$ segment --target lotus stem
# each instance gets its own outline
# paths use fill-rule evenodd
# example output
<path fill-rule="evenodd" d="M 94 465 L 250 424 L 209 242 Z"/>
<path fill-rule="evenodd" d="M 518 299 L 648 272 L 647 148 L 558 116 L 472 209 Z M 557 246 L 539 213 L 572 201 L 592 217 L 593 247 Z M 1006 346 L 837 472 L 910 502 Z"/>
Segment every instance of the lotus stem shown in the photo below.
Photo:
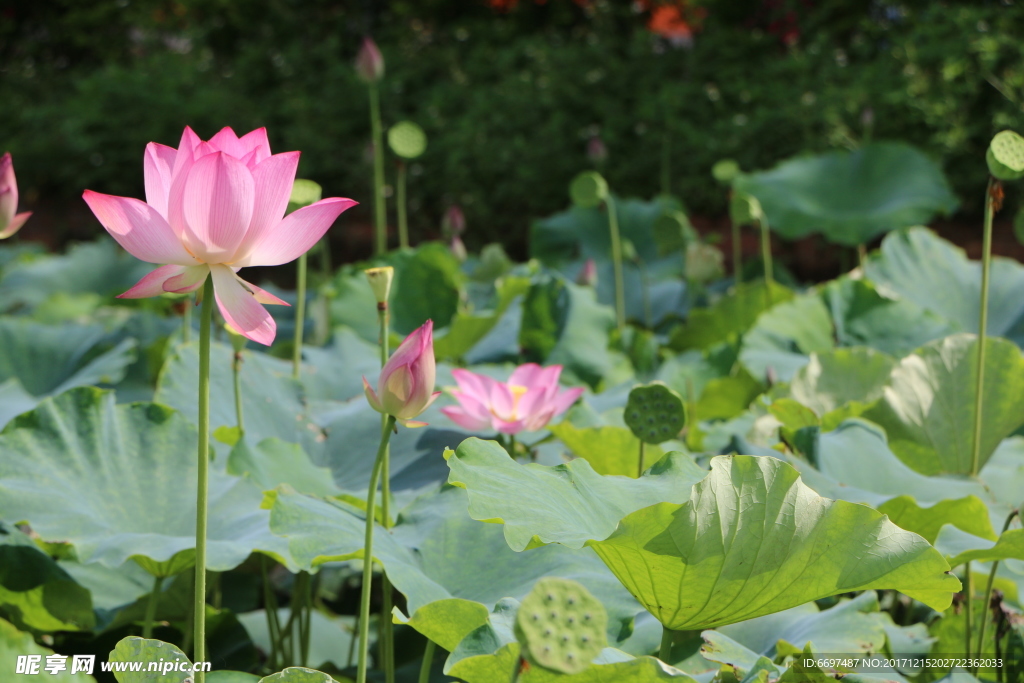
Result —
<path fill-rule="evenodd" d="M 658 658 L 667 664 L 670 663 L 669 659 L 674 635 L 673 631 L 663 625 L 663 629 L 661 643 Z"/>
<path fill-rule="evenodd" d="M 240 440 L 244 433 L 244 425 L 243 404 L 241 386 L 241 377 L 240 373 L 243 360 L 241 351 L 235 350 L 233 356 L 232 368 L 233 376 L 234 398 L 236 416 L 236 420 Z"/>
<path fill-rule="evenodd" d="M 373 554 L 373 538 L 376 502 L 376 491 L 387 451 L 391 433 L 395 425 L 395 417 L 388 415 L 383 426 L 379 447 L 372 473 L 367 495 L 363 566 L 363 579 L 361 595 L 359 619 L 359 653 L 357 673 L 357 683 L 367 683 L 367 668 L 369 629 L 370 595 L 372 584 Z"/>
<path fill-rule="evenodd" d="M 383 136 L 381 119 L 379 89 L 376 82 L 371 82 L 369 85 L 371 120 L 374 174 L 374 200 L 375 234 L 376 239 L 375 254 L 379 256 L 387 252 L 386 216 L 386 208 L 384 194 L 384 177 Z"/>
<path fill-rule="evenodd" d="M 400 248 L 405 249 L 409 247 L 407 216 L 406 193 L 406 177 L 407 171 L 405 162 L 400 160 L 397 166 L 397 182 L 396 184 L 399 240 Z"/>
<path fill-rule="evenodd" d="M 354 624 L 351 632 L 352 636 L 350 640 L 346 664 L 346 668 L 351 667 L 353 662 L 355 650 L 355 645 L 358 639 L 359 627 L 359 616 L 356 614 Z"/>
<path fill-rule="evenodd" d="M 436 645 L 433 641 L 428 639 L 424 654 L 418 679 L 418 683 L 429 683 L 430 673 L 434 656 L 436 649 Z"/>
<path fill-rule="evenodd" d="M 394 650 L 392 613 L 392 587 L 385 571 L 382 570 L 382 587 L 383 597 L 379 627 L 381 635 L 383 667 L 385 672 L 385 683 L 394 683 Z M 384 529 L 390 529 L 390 452 L 389 445 L 385 443 L 381 472 L 382 503 L 381 507 Z M 380 332 L 381 366 L 385 365 L 389 356 L 389 312 L 387 300 L 378 305 L 378 316 Z M 382 429 L 386 428 L 389 416 L 382 415 Z"/>
<path fill-rule="evenodd" d="M 867 250 L 865 244 L 862 243 L 857 245 L 858 264 L 862 270 L 865 266 L 867 255 Z"/>
<path fill-rule="evenodd" d="M 966 574 L 964 583 L 966 599 L 965 606 L 965 652 L 969 655 L 971 651 L 973 616 L 973 581 L 971 571 L 971 563 L 969 560 L 965 565 Z"/>
<path fill-rule="evenodd" d="M 307 271 L 307 253 L 303 253 L 298 259 L 296 312 L 293 355 L 293 378 L 299 379 L 301 371 L 303 337 L 304 329 Z"/>
<path fill-rule="evenodd" d="M 153 588 L 147 602 L 143 628 L 142 637 L 146 639 L 151 639 L 152 635 L 156 611 L 162 586 L 164 579 L 161 575 L 154 578 Z"/>
<path fill-rule="evenodd" d="M 738 285 L 742 283 L 742 263 L 741 227 L 737 222 L 732 221 L 731 229 L 732 235 L 731 239 L 732 243 L 732 252 L 733 256 L 732 260 L 734 284 Z"/>
<path fill-rule="evenodd" d="M 210 342 L 212 311 L 215 304 L 212 275 L 206 279 L 203 289 L 203 298 L 200 319 L 200 339 L 198 415 L 197 492 L 196 543 L 194 602 L 194 637 L 193 662 L 206 662 L 205 623 L 206 583 L 206 541 L 207 531 L 210 410 Z M 205 672 L 196 672 L 195 683 L 205 683 Z"/>
<path fill-rule="evenodd" d="M 281 637 L 281 629 L 277 609 L 277 603 L 269 577 L 267 566 L 268 561 L 266 555 L 260 555 L 260 562 L 261 574 L 264 592 L 264 607 L 267 623 L 271 649 L 268 654 L 267 665 L 270 670 L 276 671 L 278 667 L 277 657 L 279 641 Z"/>
<path fill-rule="evenodd" d="M 990 603 L 997 571 L 999 564 L 999 560 L 994 560 L 988 577 L 984 596 L 983 609 L 987 615 Z M 983 653 L 983 646 L 987 625 L 987 618 L 983 617 L 979 630 L 977 641 L 976 656 L 981 657 Z M 1019 510 L 1015 509 L 1010 512 L 1005 521 L 1001 534 L 1005 534 L 1013 520 L 1019 514 Z M 975 666 L 974 673 L 976 674 L 979 668 Z"/>
<path fill-rule="evenodd" d="M 995 192 L 998 181 L 990 177 L 986 191 L 983 240 L 981 294 L 979 320 L 976 389 L 971 474 L 977 475 L 980 465 L 980 457 L 983 417 L 983 394 L 985 362 L 985 348 L 987 332 L 987 315 L 989 292 L 989 278 L 991 257 L 992 226 L 995 209 Z"/>
<path fill-rule="evenodd" d="M 611 246 L 613 265 L 615 293 L 615 309 L 617 329 L 621 332 L 625 327 L 625 306 L 622 261 L 622 250 L 615 202 L 610 192 L 606 199 L 611 242 Z"/>
<path fill-rule="evenodd" d="M 758 220 L 761 236 L 761 245 L 767 306 L 770 308 L 773 302 L 772 291 L 774 285 L 773 266 L 771 247 L 770 229 L 764 218 Z"/>
<path fill-rule="evenodd" d="M 638 470 L 638 478 L 642 477 L 644 470 L 645 448 L 645 444 L 643 440 L 640 440 L 639 447 Z"/>

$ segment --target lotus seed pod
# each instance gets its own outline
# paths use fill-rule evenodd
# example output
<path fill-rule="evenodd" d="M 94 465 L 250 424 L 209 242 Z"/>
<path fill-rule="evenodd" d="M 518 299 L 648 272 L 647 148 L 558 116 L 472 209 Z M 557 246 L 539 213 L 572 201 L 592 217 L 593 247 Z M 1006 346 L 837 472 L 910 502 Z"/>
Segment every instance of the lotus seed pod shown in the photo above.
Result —
<path fill-rule="evenodd" d="M 1014 180 L 1024 177 L 1024 139 L 1014 131 L 1006 130 L 996 134 L 992 140 L 986 154 L 986 160 L 991 175 L 1000 180 Z"/>
<path fill-rule="evenodd" d="M 426 134 L 420 126 L 410 121 L 401 121 L 390 128 L 388 132 L 388 144 L 396 155 L 405 159 L 413 159 L 423 154 L 426 148 L 427 142 Z"/>
<path fill-rule="evenodd" d="M 570 195 L 574 204 L 583 208 L 595 208 L 609 196 L 609 189 L 606 181 L 600 174 L 594 171 L 580 173 L 572 182 L 570 188 Z"/>
<path fill-rule="evenodd" d="M 653 382 L 649 384 L 637 386 L 630 392 L 624 412 L 624 420 L 635 436 L 645 443 L 658 444 L 676 437 L 684 428 L 686 421 L 684 402 L 678 394 L 661 382 Z"/>
<path fill-rule="evenodd" d="M 715 163 L 711 172 L 713 177 L 718 181 L 724 184 L 730 184 L 742 172 L 739 165 L 734 159 L 724 159 Z"/>
<path fill-rule="evenodd" d="M 549 577 L 540 580 L 522 602 L 517 613 L 515 632 L 526 656 L 533 663 L 564 674 L 575 674 L 584 671 L 607 645 L 607 614 L 603 605 L 577 582 L 559 578 Z"/>
<path fill-rule="evenodd" d="M 664 256 L 684 249 L 689 241 L 696 235 L 686 215 L 680 211 L 669 211 L 658 216 L 653 223 L 652 232 L 659 256 Z"/>
<path fill-rule="evenodd" d="M 389 298 L 390 290 L 394 275 L 394 268 L 389 266 L 366 269 L 364 272 L 372 290 L 378 305 L 386 305 Z"/>
<path fill-rule="evenodd" d="M 756 197 L 742 192 L 734 191 L 730 199 L 730 217 L 733 223 L 739 225 L 751 224 L 762 220 L 764 216 L 762 208 Z"/>
<path fill-rule="evenodd" d="M 322 189 L 320 185 L 312 180 L 304 179 L 295 179 L 287 208 L 288 213 L 320 201 L 322 197 Z"/>

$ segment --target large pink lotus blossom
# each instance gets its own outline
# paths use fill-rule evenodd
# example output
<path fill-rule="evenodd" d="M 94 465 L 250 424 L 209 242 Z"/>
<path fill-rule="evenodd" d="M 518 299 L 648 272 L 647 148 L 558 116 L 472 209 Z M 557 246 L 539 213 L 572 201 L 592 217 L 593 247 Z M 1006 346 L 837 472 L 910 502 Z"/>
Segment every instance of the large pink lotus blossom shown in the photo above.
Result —
<path fill-rule="evenodd" d="M 17 213 L 19 195 L 11 154 L 6 152 L 0 160 L 0 239 L 6 239 L 16 233 L 24 224 L 27 219 L 31 216 L 31 212 Z"/>
<path fill-rule="evenodd" d="M 378 412 L 395 417 L 398 422 L 408 427 L 426 426 L 424 422 L 415 422 L 411 419 L 417 417 L 441 394 L 435 391 L 436 368 L 432 340 L 432 319 L 427 322 L 408 336 L 389 359 L 382 369 L 376 393 L 364 376 L 363 379 L 364 391 L 370 405 Z"/>
<path fill-rule="evenodd" d="M 465 428 L 476 431 L 492 429 L 505 434 L 515 434 L 521 431 L 536 431 L 546 426 L 551 419 L 567 410 L 583 392 L 582 387 L 559 391 L 560 365 L 545 367 L 530 363 L 517 367 L 506 384 L 462 369 L 451 371 L 460 389 L 451 392 L 460 405 L 441 408 L 442 412 L 457 424 Z"/>
<path fill-rule="evenodd" d="M 294 260 L 314 246 L 341 213 L 357 203 L 350 199 L 327 198 L 285 216 L 300 155 L 299 151 L 272 155 L 264 127 L 240 137 L 226 127 L 205 143 L 187 126 L 177 149 L 155 143 L 147 145 L 144 160 L 146 201 L 85 191 L 84 198 L 102 225 L 121 246 L 142 261 L 163 264 L 119 297 L 126 298 L 147 298 L 167 292 L 185 293 L 197 290 L 212 276 L 217 305 L 230 326 L 248 339 L 267 345 L 273 343 L 277 325 L 262 304 L 288 304 L 238 277 L 235 272 L 244 267 L 278 265 Z"/>

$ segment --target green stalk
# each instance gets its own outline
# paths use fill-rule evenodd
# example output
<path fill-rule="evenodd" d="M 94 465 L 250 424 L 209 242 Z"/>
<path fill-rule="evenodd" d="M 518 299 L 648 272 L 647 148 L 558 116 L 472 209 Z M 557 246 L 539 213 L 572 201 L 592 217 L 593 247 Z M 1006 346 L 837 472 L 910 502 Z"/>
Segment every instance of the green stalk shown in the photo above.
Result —
<path fill-rule="evenodd" d="M 673 631 L 664 626 L 663 627 L 662 638 L 658 657 L 662 662 L 668 663 L 671 652 L 671 648 L 673 641 Z"/>
<path fill-rule="evenodd" d="M 982 432 L 985 347 L 987 331 L 987 315 L 989 291 L 989 279 L 991 256 L 992 227 L 994 211 L 994 192 L 997 181 L 990 177 L 986 192 L 984 222 L 982 265 L 982 283 L 978 337 L 979 343 L 977 359 L 977 371 L 972 459 L 971 475 L 977 475 L 979 469 Z"/>
<path fill-rule="evenodd" d="M 770 231 L 766 222 L 763 218 L 758 221 L 761 234 L 761 245 L 767 303 L 769 308 L 772 304 L 772 289 L 774 285 L 772 253 L 771 248 Z"/>
<path fill-rule="evenodd" d="M 622 261 L 622 252 L 616 208 L 613 198 L 609 192 L 606 200 L 611 240 L 611 247 L 614 273 L 616 322 L 619 332 L 623 331 L 625 327 L 625 306 Z"/>
<path fill-rule="evenodd" d="M 409 247 L 407 216 L 406 193 L 406 164 L 400 160 L 397 169 L 397 200 L 398 221 L 399 241 L 400 247 L 404 249 Z"/>
<path fill-rule="evenodd" d="M 862 243 L 857 246 L 858 263 L 861 270 L 865 267 L 867 255 L 867 249 L 865 244 Z"/>
<path fill-rule="evenodd" d="M 234 351 L 232 366 L 233 376 L 234 398 L 236 417 L 236 421 L 240 439 L 244 434 L 244 426 L 243 407 L 240 372 L 243 359 L 241 351 Z"/>
<path fill-rule="evenodd" d="M 183 653 L 192 650 L 195 606 L 194 601 L 188 603 L 185 625 L 185 631 L 183 635 L 182 648 Z M 189 574 L 193 584 L 192 588 L 194 589 L 194 574 Z"/>
<path fill-rule="evenodd" d="M 367 679 L 370 597 L 372 582 L 373 556 L 373 538 L 375 515 L 376 491 L 379 481 L 392 430 L 395 424 L 395 417 L 388 415 L 383 427 L 379 446 L 369 485 L 367 497 L 363 566 L 363 579 L 361 595 L 359 619 L 359 652 L 357 674 L 357 683 L 366 683 Z"/>
<path fill-rule="evenodd" d="M 994 582 L 999 564 L 999 560 L 994 560 L 988 577 L 984 596 L 983 609 L 987 615 L 993 590 Z M 976 652 L 976 656 L 980 658 L 983 654 L 982 650 L 987 626 L 987 618 L 983 617 L 978 634 Z M 1020 513 L 1017 509 L 1011 511 L 1005 521 L 1001 534 L 1005 534 L 1013 520 Z M 978 669 L 976 666 L 974 670 L 975 675 Z M 967 654 L 970 655 L 969 649 Z"/>
<path fill-rule="evenodd" d="M 732 235 L 733 271 L 734 284 L 738 285 L 742 283 L 742 270 L 741 265 L 742 256 L 741 233 L 741 226 L 733 220 L 731 227 Z"/>
<path fill-rule="evenodd" d="M 383 255 L 387 250 L 386 217 L 386 208 L 384 196 L 384 177 L 383 136 L 381 119 L 379 90 L 376 82 L 371 82 L 369 86 L 370 96 L 371 122 L 374 161 L 374 206 L 376 243 L 375 248 L 375 255 Z"/>
<path fill-rule="evenodd" d="M 355 647 L 358 638 L 359 626 L 359 619 L 357 614 L 356 619 L 351 632 L 352 636 L 350 640 L 346 663 L 346 668 L 351 667 L 353 662 Z"/>
<path fill-rule="evenodd" d="M 203 290 L 203 298 L 200 322 L 200 340 L 198 418 L 197 489 L 196 549 L 194 600 L 194 639 L 193 662 L 206 662 L 205 621 L 206 583 L 206 548 L 208 501 L 209 435 L 210 427 L 210 340 L 212 311 L 214 303 L 213 277 L 207 277 Z M 205 672 L 196 672 L 195 683 L 205 683 Z"/>
<path fill-rule="evenodd" d="M 428 639 L 422 662 L 418 679 L 418 683 L 429 683 L 430 673 L 436 648 L 434 641 Z"/>
<path fill-rule="evenodd" d="M 162 586 L 164 579 L 162 576 L 155 577 L 152 591 L 147 602 L 142 637 L 146 639 L 151 639 L 156 611 Z"/>
<path fill-rule="evenodd" d="M 292 376 L 297 380 L 300 376 L 301 368 L 306 296 L 307 264 L 307 254 L 303 253 L 298 260 L 297 287 L 296 319 L 294 337 L 293 366 Z"/>
<path fill-rule="evenodd" d="M 971 571 L 971 561 L 965 563 L 966 572 L 965 583 L 966 604 L 965 611 L 965 651 L 970 657 L 972 636 L 973 614 L 973 581 Z"/>
<path fill-rule="evenodd" d="M 638 476 L 638 478 L 642 477 L 644 469 L 645 449 L 645 444 L 643 440 L 640 440 L 639 449 Z"/>
<path fill-rule="evenodd" d="M 260 561 L 261 573 L 264 592 L 264 607 L 266 616 L 271 647 L 268 657 L 267 664 L 272 671 L 277 671 L 277 654 L 281 628 L 278 616 L 276 599 L 274 595 L 267 568 L 267 556 L 260 554 Z"/>
<path fill-rule="evenodd" d="M 381 635 L 383 662 L 385 674 L 385 683 L 394 683 L 394 650 L 392 613 L 392 587 L 386 572 L 382 571 L 382 587 L 383 597 L 379 627 Z M 384 528 L 389 530 L 391 525 L 390 512 L 390 448 L 386 445 L 381 470 L 381 479 L 382 497 L 381 508 Z M 389 309 L 386 301 L 378 305 L 378 313 L 381 355 L 381 365 L 383 369 L 389 357 Z M 382 428 L 386 427 L 388 416 L 382 415 Z"/>

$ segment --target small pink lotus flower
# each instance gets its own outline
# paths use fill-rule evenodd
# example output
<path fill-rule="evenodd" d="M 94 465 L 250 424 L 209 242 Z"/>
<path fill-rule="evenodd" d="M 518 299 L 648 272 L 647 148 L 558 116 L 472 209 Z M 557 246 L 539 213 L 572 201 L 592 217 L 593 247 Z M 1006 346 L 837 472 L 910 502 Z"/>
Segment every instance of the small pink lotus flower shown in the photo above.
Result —
<path fill-rule="evenodd" d="M 10 237 L 20 229 L 31 215 L 31 212 L 16 213 L 19 195 L 11 154 L 6 152 L 0 160 L 0 239 L 5 239 Z"/>
<path fill-rule="evenodd" d="M 280 265 L 294 260 L 314 246 L 341 213 L 358 202 L 341 198 L 327 198 L 286 215 L 300 153 L 290 152 L 272 155 L 264 127 L 239 138 L 231 128 L 224 128 L 206 143 L 187 126 L 177 149 L 150 142 L 144 157 L 146 201 L 85 191 L 83 197 L 105 229 L 126 250 L 140 260 L 162 264 L 119 298 L 148 298 L 167 292 L 186 293 L 198 290 L 212 276 L 217 305 L 230 326 L 249 339 L 269 346 L 276 335 L 276 323 L 262 304 L 288 304 L 235 274 L 243 267 Z"/>
<path fill-rule="evenodd" d="M 384 75 L 385 65 L 383 57 L 379 49 L 371 37 L 365 37 L 356 58 L 355 67 L 357 74 L 362 81 L 369 83 L 377 82 L 382 79 Z"/>
<path fill-rule="evenodd" d="M 515 434 L 523 430 L 532 431 L 541 429 L 556 416 L 566 411 L 583 394 L 584 388 L 573 388 L 559 392 L 560 365 L 542 367 L 534 363 L 518 366 L 506 384 L 462 369 L 451 371 L 460 389 L 451 393 L 460 405 L 441 408 L 442 412 L 459 426 L 476 431 L 492 429 L 505 434 Z"/>
<path fill-rule="evenodd" d="M 425 422 L 415 422 L 411 419 L 419 416 L 436 398 L 441 392 L 434 392 L 436 370 L 432 339 L 432 320 L 428 320 L 421 327 L 411 333 L 402 343 L 382 368 L 376 393 L 363 376 L 364 392 L 370 405 L 378 412 L 395 417 L 397 421 L 407 427 L 426 426 Z"/>
<path fill-rule="evenodd" d="M 442 219 L 442 232 L 447 235 L 456 236 L 463 234 L 466 228 L 466 221 L 465 216 L 460 206 L 456 204 L 452 204 L 447 209 Z"/>
<path fill-rule="evenodd" d="M 595 287 L 597 286 L 598 278 L 596 263 L 594 259 L 591 258 L 586 260 L 576 280 L 577 284 L 584 286 Z"/>

